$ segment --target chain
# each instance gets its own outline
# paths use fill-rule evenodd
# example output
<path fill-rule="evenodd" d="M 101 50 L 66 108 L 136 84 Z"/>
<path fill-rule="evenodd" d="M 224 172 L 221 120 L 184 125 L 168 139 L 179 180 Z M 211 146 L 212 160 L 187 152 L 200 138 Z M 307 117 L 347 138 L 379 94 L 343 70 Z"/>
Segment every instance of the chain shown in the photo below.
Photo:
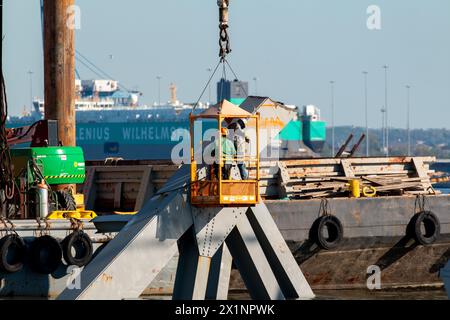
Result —
<path fill-rule="evenodd" d="M 229 0 L 219 0 L 217 1 L 219 8 L 219 18 L 220 22 L 219 27 L 219 45 L 220 49 L 219 54 L 221 61 L 225 61 L 226 56 L 231 52 L 230 41 L 228 30 L 229 25 L 228 24 L 228 16 Z"/>
<path fill-rule="evenodd" d="M 331 214 L 331 212 L 328 199 L 322 197 L 319 209 L 319 216 L 330 216 Z"/>
<path fill-rule="evenodd" d="M 219 45 L 220 49 L 219 54 L 220 58 L 219 62 L 212 73 L 207 83 L 194 106 L 193 111 L 195 110 L 199 103 L 202 97 L 209 85 L 221 64 L 222 66 L 222 78 L 226 80 L 226 65 L 228 65 L 232 71 L 234 73 L 227 61 L 226 56 L 231 52 L 230 41 L 228 33 L 228 16 L 229 0 L 216 0 L 219 8 Z M 220 93 L 222 93 L 223 87 L 223 81 L 220 88 Z"/>
<path fill-rule="evenodd" d="M 70 218 L 71 228 L 72 230 L 76 231 L 83 230 L 83 222 L 81 220 L 73 218 Z"/>
<path fill-rule="evenodd" d="M 419 213 L 427 211 L 429 211 L 429 205 L 428 200 L 425 195 L 417 195 L 415 201 L 415 213 Z"/>

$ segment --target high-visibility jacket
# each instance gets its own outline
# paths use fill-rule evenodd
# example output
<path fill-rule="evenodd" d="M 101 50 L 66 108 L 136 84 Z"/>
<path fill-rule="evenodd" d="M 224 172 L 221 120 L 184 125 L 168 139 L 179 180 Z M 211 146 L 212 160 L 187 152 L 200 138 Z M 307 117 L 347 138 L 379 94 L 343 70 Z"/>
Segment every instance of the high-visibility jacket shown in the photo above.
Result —
<path fill-rule="evenodd" d="M 224 160 L 225 163 L 232 163 L 234 159 L 236 156 L 236 150 L 233 142 L 227 138 L 221 137 L 221 141 L 222 153 Z M 215 150 L 219 149 L 218 143 L 216 141 Z"/>

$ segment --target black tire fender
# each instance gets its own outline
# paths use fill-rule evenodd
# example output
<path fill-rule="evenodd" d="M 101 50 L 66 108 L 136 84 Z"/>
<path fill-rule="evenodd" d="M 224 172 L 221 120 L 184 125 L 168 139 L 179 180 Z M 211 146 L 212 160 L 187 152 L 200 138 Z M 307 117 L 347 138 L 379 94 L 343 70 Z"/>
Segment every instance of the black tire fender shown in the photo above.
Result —
<path fill-rule="evenodd" d="M 45 235 L 35 239 L 31 244 L 30 249 L 30 263 L 33 270 L 38 273 L 45 274 L 52 274 L 58 267 L 61 263 L 62 259 L 62 249 L 60 244 L 58 240 L 49 235 Z"/>
<path fill-rule="evenodd" d="M 409 226 L 409 230 L 410 236 L 414 238 L 419 244 L 424 245 L 428 245 L 433 243 L 439 238 L 440 234 L 440 222 L 438 218 L 435 214 L 430 211 L 423 211 L 414 215 L 411 220 Z"/>
<path fill-rule="evenodd" d="M 88 235 L 81 230 L 77 230 L 68 235 L 62 242 L 62 247 L 64 259 L 68 265 L 74 265 L 80 267 L 84 266 L 89 263 L 92 258 L 93 254 L 93 248 L 92 241 Z"/>
<path fill-rule="evenodd" d="M 338 218 L 330 215 L 326 215 L 319 218 L 315 221 L 311 229 L 310 234 L 313 241 L 322 248 L 326 250 L 330 250 L 335 248 L 339 245 L 343 238 L 343 228 L 342 224 Z M 324 235 L 324 231 L 327 231 L 328 236 Z"/>
<path fill-rule="evenodd" d="M 26 246 L 24 240 L 19 236 L 15 234 L 10 234 L 0 239 L 0 269 L 6 272 L 10 273 L 14 273 L 20 271 L 23 267 L 24 260 L 26 252 Z"/>

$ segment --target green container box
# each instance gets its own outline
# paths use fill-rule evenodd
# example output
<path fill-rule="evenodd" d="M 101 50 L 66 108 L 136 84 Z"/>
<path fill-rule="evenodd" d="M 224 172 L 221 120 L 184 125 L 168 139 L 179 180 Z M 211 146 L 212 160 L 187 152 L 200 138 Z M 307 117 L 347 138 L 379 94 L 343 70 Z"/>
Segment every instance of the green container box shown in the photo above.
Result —
<path fill-rule="evenodd" d="M 43 147 L 41 148 L 27 148 L 11 149 L 11 154 L 13 159 L 14 171 L 16 176 L 26 167 L 28 162 L 32 159 L 34 159 L 41 170 L 47 183 L 51 185 L 64 184 L 79 184 L 84 182 L 85 178 L 85 161 L 83 152 L 80 147 Z"/>

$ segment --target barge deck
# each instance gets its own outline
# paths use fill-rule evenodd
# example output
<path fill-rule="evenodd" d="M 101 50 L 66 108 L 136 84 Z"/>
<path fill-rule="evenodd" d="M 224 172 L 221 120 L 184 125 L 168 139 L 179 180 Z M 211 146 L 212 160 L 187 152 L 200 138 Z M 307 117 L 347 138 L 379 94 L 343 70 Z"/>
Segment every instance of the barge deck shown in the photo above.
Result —
<path fill-rule="evenodd" d="M 349 166 L 342 166 L 342 159 L 318 159 L 292 160 L 263 163 L 261 191 L 265 203 L 313 290 L 324 289 L 367 289 L 367 280 L 374 265 L 380 269 L 381 289 L 443 287 L 439 272 L 450 257 L 450 196 L 440 195 L 428 187 L 428 179 L 420 178 L 414 188 L 415 192 L 405 192 L 401 195 L 388 195 L 371 198 L 352 198 L 348 196 L 299 199 L 291 187 L 317 180 L 317 173 L 322 171 L 321 178 L 345 179 L 348 172 L 345 168 L 351 168 L 353 178 L 370 175 L 376 178 L 402 174 L 409 178 L 420 177 L 420 173 L 430 174 L 429 163 L 433 158 L 364 158 L 346 159 Z M 95 248 L 112 238 L 134 215 L 113 215 L 113 211 L 139 211 L 145 202 L 154 195 L 180 167 L 164 161 L 119 161 L 87 162 L 87 182 L 78 188 L 84 192 L 86 208 L 107 214 L 94 220 L 107 221 L 101 227 L 86 221 L 86 228 L 93 239 L 99 240 Z M 54 274 L 47 276 L 37 275 L 28 268 L 14 275 L 2 273 L 0 295 L 55 297 L 67 283 L 69 275 L 65 263 L 61 260 L 61 267 Z M 421 211 L 431 211 L 439 218 L 441 236 L 434 244 L 424 245 L 418 244 L 407 231 L 413 217 Z M 325 215 L 335 216 L 343 225 L 343 239 L 336 248 L 325 250 L 312 240 L 311 231 L 316 220 Z M 171 294 L 178 260 L 175 256 L 142 294 Z M 20 235 L 34 237 L 43 232 L 36 222 L 23 222 L 31 230 L 16 229 Z M 237 270 L 232 270 L 230 290 L 243 290 L 243 283 Z M 44 231 L 61 238 L 70 232 L 70 227 L 59 231 L 49 229 Z M 288 168 L 287 176 L 282 177 L 282 167 Z M 31 285 L 35 281 L 44 285 Z M 405 191 L 412 190 L 409 184 Z M 423 163 L 418 169 L 416 163 Z M 18 226 L 21 222 L 13 222 Z"/>

